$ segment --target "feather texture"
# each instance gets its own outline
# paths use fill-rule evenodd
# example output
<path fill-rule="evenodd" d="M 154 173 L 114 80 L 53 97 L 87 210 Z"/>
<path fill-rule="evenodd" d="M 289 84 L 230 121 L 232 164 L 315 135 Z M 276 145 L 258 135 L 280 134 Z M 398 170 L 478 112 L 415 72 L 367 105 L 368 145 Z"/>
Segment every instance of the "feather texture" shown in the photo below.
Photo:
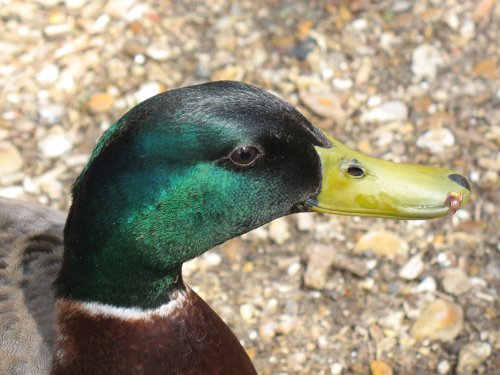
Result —
<path fill-rule="evenodd" d="M 51 354 L 54 346 L 55 298 L 53 283 L 59 270 L 63 252 L 62 235 L 66 215 L 61 212 L 42 207 L 29 203 L 0 198 L 0 343 L 0 373 L 8 375 L 18 375 L 45 374 L 50 370 Z"/>

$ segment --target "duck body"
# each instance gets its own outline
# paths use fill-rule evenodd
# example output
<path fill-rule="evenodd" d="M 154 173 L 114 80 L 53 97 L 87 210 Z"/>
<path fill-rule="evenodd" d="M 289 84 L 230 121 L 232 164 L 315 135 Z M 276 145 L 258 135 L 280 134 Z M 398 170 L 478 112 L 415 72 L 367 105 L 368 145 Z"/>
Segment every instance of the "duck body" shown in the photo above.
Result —
<path fill-rule="evenodd" d="M 53 286 L 61 265 L 63 253 L 63 233 L 66 217 L 65 213 L 26 202 L 16 201 L 0 197 L 0 271 L 0 374 L 22 375 L 49 374 L 56 339 L 55 328 L 56 324 L 55 291 Z"/>
<path fill-rule="evenodd" d="M 66 222 L 62 213 L 7 200 L 0 200 L 0 344 L 0 372 L 7 374 L 39 375 L 52 374 L 192 374 L 196 375 L 257 374 L 252 363 L 236 337 L 218 316 L 182 279 L 182 264 L 223 242 L 285 215 L 309 211 L 395 218 L 429 218 L 442 216 L 469 199 L 470 189 L 463 178 L 446 169 L 395 164 L 370 158 L 347 148 L 312 125 L 293 107 L 278 97 L 250 85 L 222 81 L 172 90 L 149 99 L 132 109 L 105 132 L 73 187 L 71 207 Z"/>

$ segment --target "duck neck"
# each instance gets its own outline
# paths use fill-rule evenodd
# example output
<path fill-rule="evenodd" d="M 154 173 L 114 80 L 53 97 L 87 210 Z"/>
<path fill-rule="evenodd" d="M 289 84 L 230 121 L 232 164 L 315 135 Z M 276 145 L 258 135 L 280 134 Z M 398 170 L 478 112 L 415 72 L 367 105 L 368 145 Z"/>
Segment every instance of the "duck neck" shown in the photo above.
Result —
<path fill-rule="evenodd" d="M 63 299 L 95 303 L 123 308 L 137 308 L 147 310 L 157 308 L 171 301 L 178 291 L 185 289 L 181 274 L 182 264 L 163 269 L 159 266 L 155 268 L 147 268 L 135 251 L 125 244 L 115 251 L 105 251 L 101 253 L 90 250 L 87 259 L 78 255 L 82 253 L 81 248 L 76 251 L 66 248 L 62 267 L 57 281 L 58 297 Z M 120 257 L 115 257 L 116 253 L 126 257 L 130 256 L 130 261 L 122 262 Z"/>

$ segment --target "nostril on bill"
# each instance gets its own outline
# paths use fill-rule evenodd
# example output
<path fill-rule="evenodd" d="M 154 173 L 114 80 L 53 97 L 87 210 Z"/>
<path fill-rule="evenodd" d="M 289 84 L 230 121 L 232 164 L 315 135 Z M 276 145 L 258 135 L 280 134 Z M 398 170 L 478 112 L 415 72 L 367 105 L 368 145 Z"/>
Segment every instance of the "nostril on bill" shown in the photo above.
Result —
<path fill-rule="evenodd" d="M 448 176 L 449 179 L 454 182 L 465 188 L 466 188 L 470 193 L 471 189 L 470 185 L 467 179 L 463 176 L 458 174 L 452 174 Z"/>

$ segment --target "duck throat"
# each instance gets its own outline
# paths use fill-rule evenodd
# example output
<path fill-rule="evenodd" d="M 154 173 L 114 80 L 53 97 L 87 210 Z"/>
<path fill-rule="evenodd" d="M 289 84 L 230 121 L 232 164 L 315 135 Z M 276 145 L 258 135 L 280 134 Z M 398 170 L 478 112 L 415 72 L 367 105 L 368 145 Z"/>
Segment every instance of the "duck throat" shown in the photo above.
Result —
<path fill-rule="evenodd" d="M 236 368 L 241 375 L 257 374 L 251 362 L 235 336 L 216 313 L 191 289 L 185 288 L 174 293 L 169 302 L 155 309 L 117 308 L 96 303 L 78 302 L 60 298 L 57 304 L 59 318 L 57 328 L 58 336 L 57 347 L 53 360 L 52 375 L 93 374 L 160 374 L 168 373 L 181 374 L 233 374 Z"/>
<path fill-rule="evenodd" d="M 159 308 L 172 301 L 178 293 L 185 289 L 182 278 L 182 264 L 168 269 L 152 269 L 144 268 L 142 263 L 135 261 L 121 263 L 115 259 L 116 264 L 112 264 L 113 258 L 107 257 L 89 265 L 81 261 L 76 262 L 72 260 L 72 254 L 66 250 L 62 266 L 56 284 L 57 296 L 63 299 L 114 307 L 118 309 L 124 309 L 141 311 Z"/>

